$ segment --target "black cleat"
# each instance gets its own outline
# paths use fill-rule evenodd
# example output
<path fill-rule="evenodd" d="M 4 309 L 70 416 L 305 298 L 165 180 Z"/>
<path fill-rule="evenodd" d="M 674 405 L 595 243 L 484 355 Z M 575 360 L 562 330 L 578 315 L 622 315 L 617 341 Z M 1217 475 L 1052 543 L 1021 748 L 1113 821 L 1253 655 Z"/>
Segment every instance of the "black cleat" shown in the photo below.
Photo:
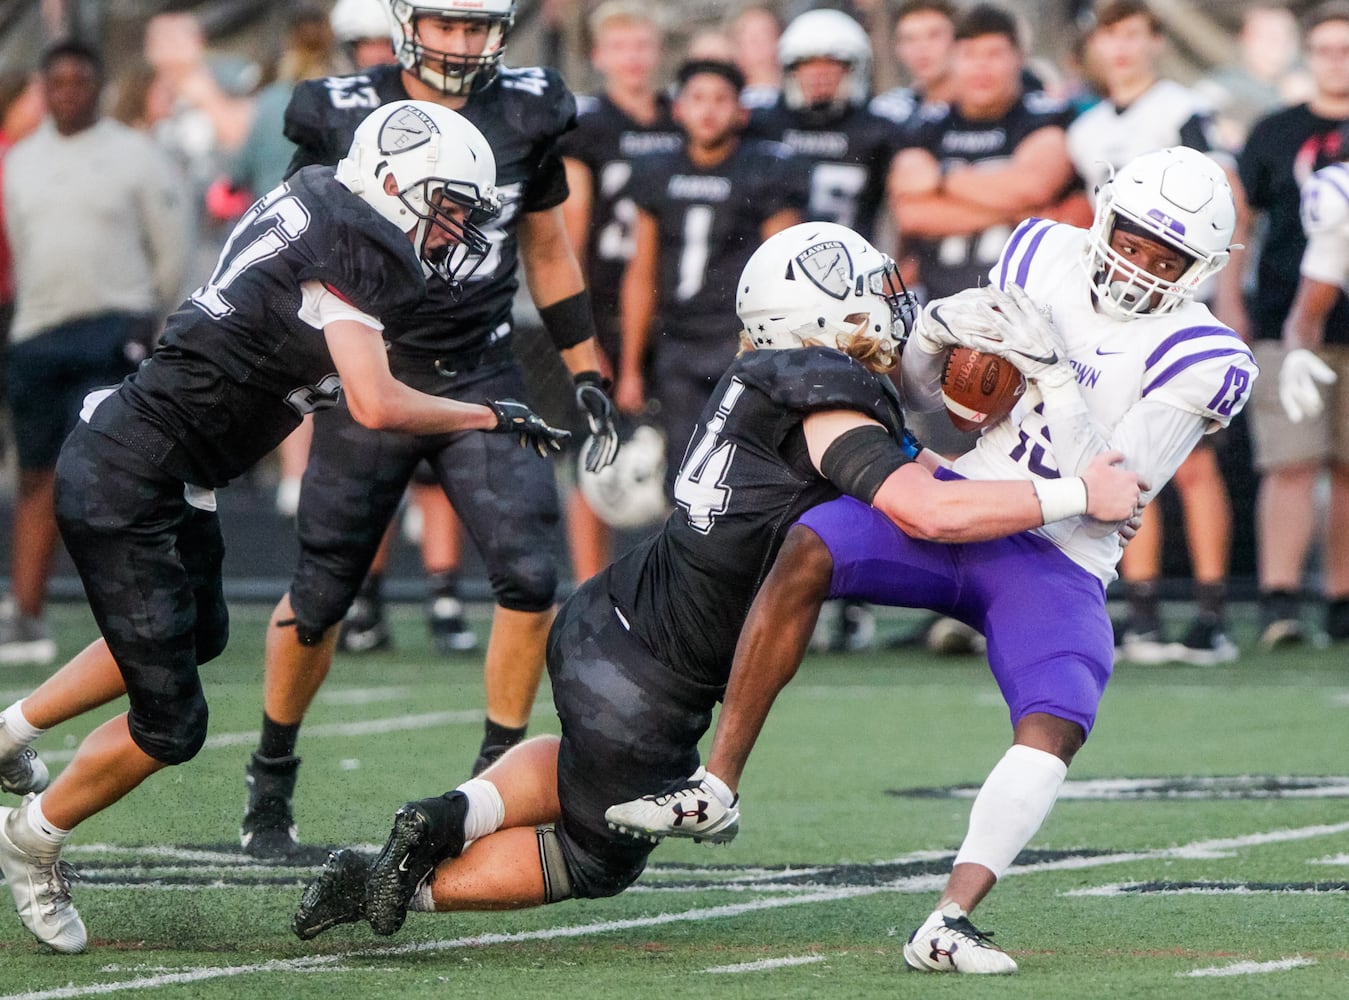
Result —
<path fill-rule="evenodd" d="M 365 915 L 375 933 L 386 936 L 395 933 L 404 924 L 410 903 L 419 888 L 433 872 L 438 861 L 459 856 L 464 846 L 464 826 L 469 801 L 462 793 L 452 792 L 440 797 L 407 803 L 396 812 L 391 832 L 372 868 L 366 886 Z"/>
<path fill-rule="evenodd" d="M 330 853 L 318 877 L 306 887 L 300 904 L 292 919 L 291 929 L 302 940 L 309 940 L 338 925 L 360 921 L 365 915 L 365 891 L 371 867 L 369 859 L 350 849 Z"/>
<path fill-rule="evenodd" d="M 240 841 L 245 853 L 258 858 L 283 859 L 293 856 L 299 848 L 297 828 L 293 818 L 292 801 L 301 758 L 294 756 L 278 758 L 264 758 L 254 752 L 246 769 L 246 781 L 248 792 L 245 815 L 240 828 Z"/>

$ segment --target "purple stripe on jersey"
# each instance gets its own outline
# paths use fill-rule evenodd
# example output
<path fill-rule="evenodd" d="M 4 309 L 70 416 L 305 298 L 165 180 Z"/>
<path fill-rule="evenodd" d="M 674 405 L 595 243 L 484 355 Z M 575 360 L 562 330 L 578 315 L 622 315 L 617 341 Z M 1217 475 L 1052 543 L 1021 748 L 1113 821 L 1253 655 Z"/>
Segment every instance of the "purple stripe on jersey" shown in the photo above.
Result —
<path fill-rule="evenodd" d="M 1145 363 L 1145 370 L 1158 363 L 1165 354 L 1177 345 L 1187 341 L 1205 337 L 1215 336 L 1238 337 L 1229 327 L 1217 325 L 1181 329 L 1168 336 L 1148 357 Z"/>
<path fill-rule="evenodd" d="M 1010 238 L 1002 253 L 1002 264 L 998 280 L 999 287 L 1005 289 L 1007 281 L 1007 273 L 1010 262 L 1022 240 L 1044 220 L 1032 217 L 1019 225 Z"/>
<path fill-rule="evenodd" d="M 1249 357 L 1249 352 L 1241 348 L 1231 347 L 1222 347 L 1199 353 L 1182 358 L 1170 365 L 1144 387 L 1142 394 L 1145 398 L 1153 390 L 1159 388 L 1193 365 L 1218 357 L 1227 356 L 1234 356 Z"/>
<path fill-rule="evenodd" d="M 1031 241 L 1018 267 L 1016 279 L 1016 284 L 1024 288 L 1028 274 L 1030 264 L 1033 257 L 1047 232 L 1055 225 L 1051 221 L 1038 231 Z"/>

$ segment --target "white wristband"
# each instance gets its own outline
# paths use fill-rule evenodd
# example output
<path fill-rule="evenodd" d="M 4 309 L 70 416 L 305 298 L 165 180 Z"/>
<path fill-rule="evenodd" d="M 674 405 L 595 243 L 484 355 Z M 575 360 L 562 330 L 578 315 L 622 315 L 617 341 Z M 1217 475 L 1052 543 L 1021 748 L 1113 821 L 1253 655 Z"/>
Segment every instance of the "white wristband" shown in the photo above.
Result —
<path fill-rule="evenodd" d="M 1070 477 L 1057 479 L 1033 479 L 1032 482 L 1040 505 L 1043 524 L 1085 514 L 1087 510 L 1087 490 L 1085 480 L 1080 477 Z"/>

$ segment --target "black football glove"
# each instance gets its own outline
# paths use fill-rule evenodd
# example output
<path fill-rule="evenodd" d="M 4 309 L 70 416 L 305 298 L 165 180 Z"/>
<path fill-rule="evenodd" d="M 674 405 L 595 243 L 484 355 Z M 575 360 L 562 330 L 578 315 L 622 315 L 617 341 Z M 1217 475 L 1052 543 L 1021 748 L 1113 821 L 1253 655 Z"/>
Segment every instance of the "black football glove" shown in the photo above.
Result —
<path fill-rule="evenodd" d="M 577 404 L 588 423 L 589 436 L 583 450 L 585 471 L 594 473 L 613 463 L 619 448 L 619 435 L 615 420 L 614 406 L 605 389 L 604 381 L 598 372 L 588 371 L 574 375 Z"/>
<path fill-rule="evenodd" d="M 560 451 L 571 436 L 570 432 L 552 427 L 526 405 L 514 400 L 490 400 L 486 404 L 495 414 L 498 422 L 493 432 L 517 434 L 522 447 L 532 447 L 542 456 L 547 456 L 549 450 Z"/>

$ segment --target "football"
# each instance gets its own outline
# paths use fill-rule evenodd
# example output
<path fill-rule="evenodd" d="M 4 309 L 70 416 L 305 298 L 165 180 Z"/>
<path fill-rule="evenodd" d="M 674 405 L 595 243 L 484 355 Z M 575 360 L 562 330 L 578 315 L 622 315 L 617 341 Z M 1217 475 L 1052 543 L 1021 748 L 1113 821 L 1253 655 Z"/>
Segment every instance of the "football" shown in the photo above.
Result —
<path fill-rule="evenodd" d="M 953 347 L 948 354 L 941 381 L 943 400 L 952 423 L 961 431 L 974 431 L 993 424 L 1010 413 L 1025 390 L 1025 380 L 1016 367 L 1006 360 L 994 354 L 980 352 L 964 347 Z"/>

